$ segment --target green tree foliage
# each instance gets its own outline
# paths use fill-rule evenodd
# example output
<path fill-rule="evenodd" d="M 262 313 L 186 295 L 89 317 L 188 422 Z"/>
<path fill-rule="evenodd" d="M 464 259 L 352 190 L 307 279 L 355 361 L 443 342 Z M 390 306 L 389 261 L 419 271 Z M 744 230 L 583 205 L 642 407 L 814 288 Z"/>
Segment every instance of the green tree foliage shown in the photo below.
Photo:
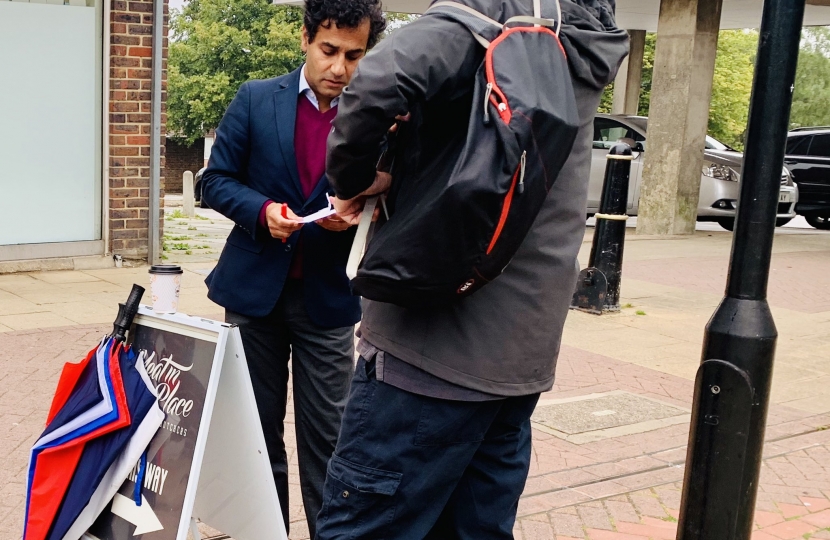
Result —
<path fill-rule="evenodd" d="M 647 33 L 645 41 L 642 75 L 641 89 L 638 106 L 638 115 L 647 116 L 650 102 L 654 61 L 656 38 L 656 33 Z"/>
<path fill-rule="evenodd" d="M 810 27 L 803 30 L 796 77 L 790 121 L 791 127 L 812 126 L 825 126 L 830 125 L 830 27 Z"/>
<path fill-rule="evenodd" d="M 709 134 L 724 143 L 738 149 L 743 149 L 744 134 L 748 118 L 748 109 L 751 93 L 754 69 L 754 61 L 757 50 L 758 32 L 751 30 L 728 30 L 720 32 L 715 66 L 708 124 Z"/>
<path fill-rule="evenodd" d="M 174 13 L 171 21 L 172 37 L 169 52 L 168 91 L 168 130 L 191 144 L 208 130 L 217 127 L 225 110 L 242 83 L 250 79 L 261 79 L 288 73 L 303 63 L 303 54 L 300 47 L 302 11 L 294 7 L 274 6 L 267 0 L 189 0 L 180 13 Z"/>
<path fill-rule="evenodd" d="M 614 82 L 612 82 L 607 86 L 606 86 L 601 96 L 600 104 L 598 108 L 598 113 L 604 113 L 609 114 L 612 112 L 613 98 L 614 86 Z"/>
<path fill-rule="evenodd" d="M 754 72 L 754 64 L 758 41 L 758 32 L 754 30 L 725 30 L 720 32 L 710 108 L 709 131 L 712 136 L 733 147 L 742 149 L 748 115 L 748 109 Z M 808 27 L 803 30 L 791 114 L 791 127 L 830 125 L 830 27 Z M 642 82 L 638 114 L 648 116 L 656 39 L 656 34 L 650 32 L 646 37 Z M 601 102 L 600 112 L 610 112 L 613 88 L 613 84 L 606 89 Z"/>

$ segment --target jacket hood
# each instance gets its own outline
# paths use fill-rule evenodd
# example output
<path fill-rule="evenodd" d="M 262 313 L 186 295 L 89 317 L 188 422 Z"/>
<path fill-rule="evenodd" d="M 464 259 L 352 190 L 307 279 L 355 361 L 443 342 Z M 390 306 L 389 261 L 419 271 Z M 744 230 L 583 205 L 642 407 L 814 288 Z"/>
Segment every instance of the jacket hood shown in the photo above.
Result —
<path fill-rule="evenodd" d="M 559 36 L 568 55 L 573 75 L 596 89 L 602 89 L 614 80 L 620 65 L 629 52 L 629 38 L 626 31 L 617 28 L 614 15 L 615 5 L 614 0 L 561 0 L 563 23 Z"/>
<path fill-rule="evenodd" d="M 562 16 L 562 25 L 559 36 L 567 55 L 572 74 L 576 78 L 592 88 L 602 89 L 615 79 L 619 67 L 629 50 L 629 40 L 627 32 L 617 27 L 615 20 L 615 0 L 560 0 Z M 513 16 L 532 14 L 532 0 L 454 0 L 501 22 Z M 542 0 L 542 17 L 558 19 L 554 0 Z"/>

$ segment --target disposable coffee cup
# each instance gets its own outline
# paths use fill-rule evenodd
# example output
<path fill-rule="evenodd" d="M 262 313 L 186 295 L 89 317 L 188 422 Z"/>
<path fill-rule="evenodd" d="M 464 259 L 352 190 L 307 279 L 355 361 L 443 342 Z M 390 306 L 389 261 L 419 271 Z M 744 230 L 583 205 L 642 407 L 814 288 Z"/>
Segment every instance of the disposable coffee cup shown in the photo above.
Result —
<path fill-rule="evenodd" d="M 181 281 L 183 270 L 179 265 L 154 265 L 149 269 L 153 310 L 157 313 L 177 313 Z"/>

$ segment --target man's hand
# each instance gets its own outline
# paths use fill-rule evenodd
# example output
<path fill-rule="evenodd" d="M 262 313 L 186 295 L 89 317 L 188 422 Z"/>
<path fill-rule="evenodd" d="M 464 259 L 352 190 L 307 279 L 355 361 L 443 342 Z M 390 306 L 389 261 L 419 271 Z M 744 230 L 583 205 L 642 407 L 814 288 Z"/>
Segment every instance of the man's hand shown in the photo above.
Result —
<path fill-rule="evenodd" d="M 335 232 L 339 232 L 344 231 L 353 226 L 336 215 L 332 215 L 325 218 L 315 221 L 316 224 L 327 230 Z"/>
<path fill-rule="evenodd" d="M 266 218 L 269 231 L 272 237 L 279 239 L 286 239 L 293 233 L 301 228 L 303 224 L 299 217 L 289 208 L 286 205 L 286 213 L 287 217 L 282 216 L 282 205 L 278 203 L 274 203 L 269 205 L 266 210 Z"/>
<path fill-rule="evenodd" d="M 354 198 L 347 200 L 342 200 L 338 198 L 333 198 L 333 204 L 339 218 L 348 224 L 355 225 L 359 223 L 361 214 L 367 198 L 388 191 L 391 185 L 392 176 L 388 173 L 377 171 L 375 179 L 372 185 L 366 190 Z M 379 214 L 380 206 L 377 206 L 372 220 L 376 220 Z"/>

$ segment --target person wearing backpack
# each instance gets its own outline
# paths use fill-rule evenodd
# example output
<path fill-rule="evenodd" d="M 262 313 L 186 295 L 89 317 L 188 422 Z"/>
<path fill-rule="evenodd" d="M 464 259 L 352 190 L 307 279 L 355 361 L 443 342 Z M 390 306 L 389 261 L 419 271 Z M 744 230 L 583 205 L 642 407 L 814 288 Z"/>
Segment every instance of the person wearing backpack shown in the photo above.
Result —
<path fill-rule="evenodd" d="M 388 188 L 389 176 L 377 172 L 379 150 L 391 125 L 399 118 L 391 160 L 391 183 L 385 203 L 389 221 L 379 221 L 352 286 L 365 297 L 357 350 L 360 354 L 334 454 L 329 462 L 316 539 L 510 539 L 531 458 L 531 415 L 542 391 L 551 390 L 563 327 L 578 274 L 577 253 L 583 240 L 593 121 L 603 88 L 612 81 L 628 49 L 627 34 L 616 27 L 612 0 L 464 0 L 436 3 L 422 17 L 388 36 L 362 61 L 341 99 L 340 111 L 328 140 L 327 175 L 337 197 L 335 207 L 344 221 L 358 223 L 368 197 Z"/>

